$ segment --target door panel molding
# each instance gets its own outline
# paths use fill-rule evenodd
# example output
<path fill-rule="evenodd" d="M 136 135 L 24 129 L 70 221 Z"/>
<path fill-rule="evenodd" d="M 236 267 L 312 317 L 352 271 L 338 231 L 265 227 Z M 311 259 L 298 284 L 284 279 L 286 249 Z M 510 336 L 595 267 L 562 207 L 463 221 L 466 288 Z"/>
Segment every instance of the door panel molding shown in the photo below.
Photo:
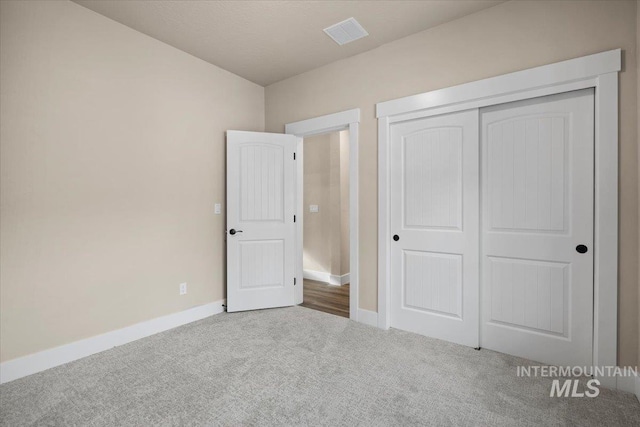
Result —
<path fill-rule="evenodd" d="M 294 220 L 295 200 L 295 168 L 293 155 L 298 139 L 290 135 L 239 131 L 227 131 L 227 231 L 226 235 L 227 263 L 227 311 L 231 312 L 294 305 L 295 254 L 294 250 L 295 228 Z"/>
<path fill-rule="evenodd" d="M 479 278 L 479 170 L 480 164 L 478 127 L 479 113 L 475 109 L 393 124 L 391 131 L 392 145 L 396 148 L 391 154 L 391 233 L 399 237 L 391 245 L 391 264 L 394 285 L 391 290 L 391 326 L 472 347 L 479 347 Z"/>
<path fill-rule="evenodd" d="M 451 112 L 483 107 L 587 88 L 595 88 L 595 171 L 594 194 L 595 198 L 594 219 L 594 322 L 593 361 L 596 366 L 617 366 L 618 262 L 618 73 L 621 69 L 622 59 L 621 48 L 591 55 L 424 93 L 377 104 L 378 136 L 378 327 L 385 329 L 390 326 L 390 247 L 392 243 L 390 223 L 390 124 L 394 123 Z M 618 379 L 614 377 L 600 377 L 601 385 L 617 388 Z"/>
<path fill-rule="evenodd" d="M 483 203 L 482 226 L 481 347 L 503 352 L 547 364 L 566 366 L 592 366 L 593 330 L 593 253 L 578 253 L 575 246 L 582 243 L 593 247 L 594 95 L 592 88 L 499 105 L 480 110 L 482 189 Z M 524 230 L 516 231 L 512 227 L 516 222 Z"/>

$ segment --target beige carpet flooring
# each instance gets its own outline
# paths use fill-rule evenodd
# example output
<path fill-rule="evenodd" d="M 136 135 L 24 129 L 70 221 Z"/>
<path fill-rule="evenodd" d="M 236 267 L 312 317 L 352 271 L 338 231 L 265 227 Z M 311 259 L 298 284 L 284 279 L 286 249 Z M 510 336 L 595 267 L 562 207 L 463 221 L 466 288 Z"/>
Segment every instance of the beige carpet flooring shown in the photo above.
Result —
<path fill-rule="evenodd" d="M 300 307 L 218 315 L 71 363 L 0 386 L 0 426 L 178 426 L 308 425 L 345 426 L 567 426 L 640 426 L 640 405 L 634 395 L 603 389 L 598 398 L 549 398 L 550 378 L 517 378 L 515 367 L 527 361 L 485 350 L 480 351 L 396 330 L 383 331 L 336 316 Z"/>

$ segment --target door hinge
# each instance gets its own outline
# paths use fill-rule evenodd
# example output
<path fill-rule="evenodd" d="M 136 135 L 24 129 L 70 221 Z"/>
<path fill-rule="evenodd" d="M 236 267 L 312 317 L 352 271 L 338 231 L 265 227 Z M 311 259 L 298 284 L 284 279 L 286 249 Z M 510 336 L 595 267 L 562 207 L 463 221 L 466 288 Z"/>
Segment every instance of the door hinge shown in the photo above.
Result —
<path fill-rule="evenodd" d="M 295 277 L 294 278 L 294 287 L 296 285 L 296 281 L 297 281 Z"/>
<path fill-rule="evenodd" d="M 293 221 L 295 224 L 296 220 L 296 215 L 294 215 L 293 217 Z"/>
<path fill-rule="evenodd" d="M 293 159 L 296 160 L 296 154 L 294 151 L 293 155 Z"/>

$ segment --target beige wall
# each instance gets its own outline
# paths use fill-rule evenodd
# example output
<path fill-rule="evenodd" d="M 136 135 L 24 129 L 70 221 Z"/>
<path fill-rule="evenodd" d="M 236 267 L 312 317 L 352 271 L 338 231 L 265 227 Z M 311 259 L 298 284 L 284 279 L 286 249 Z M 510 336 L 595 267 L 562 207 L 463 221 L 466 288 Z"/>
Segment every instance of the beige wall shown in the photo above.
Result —
<path fill-rule="evenodd" d="M 0 357 L 3 361 L 223 298 L 224 216 L 213 216 L 213 202 L 224 202 L 224 129 L 263 130 L 265 106 L 268 131 L 282 131 L 285 123 L 356 107 L 363 109 L 360 142 L 360 307 L 375 311 L 377 306 L 377 139 L 374 103 L 615 48 L 624 48 L 625 66 L 620 79 L 621 111 L 619 364 L 634 364 L 640 351 L 638 221 L 638 128 L 636 49 L 640 36 L 635 23 L 640 15 L 635 1 L 512 1 L 286 80 L 264 89 L 67 1 L 1 2 L 0 11 L 0 254 Z M 189 282 L 189 295 L 178 297 L 178 282 Z"/>
<path fill-rule="evenodd" d="M 214 202 L 224 202 L 225 153 L 223 136 L 226 129 L 264 130 L 264 89 L 254 84 L 70 2 L 0 2 L 1 210 L 0 259 L 0 360 L 4 361 L 224 298 L 224 215 L 214 215 Z M 188 282 L 188 295 L 178 296 L 180 282 Z"/>
<path fill-rule="evenodd" d="M 330 194 L 330 175 L 329 171 L 330 161 L 330 146 L 331 134 L 304 138 L 304 144 L 303 213 L 303 269 L 324 272 L 331 272 L 331 236 L 329 232 L 331 215 Z M 316 213 L 309 213 L 309 205 L 318 205 L 320 210 Z"/>
<path fill-rule="evenodd" d="M 348 132 L 344 131 L 304 138 L 304 236 L 303 269 L 327 273 L 338 276 L 349 272 L 348 253 L 348 203 L 345 208 L 345 186 L 347 191 L 346 200 L 348 201 Z M 311 213 L 308 207 L 313 204 L 319 206 L 319 212 Z M 343 253 L 346 246 L 347 252 Z"/>
<path fill-rule="evenodd" d="M 636 66 L 637 64 L 636 70 L 640 69 L 640 0 L 636 0 Z M 640 147 L 640 72 L 636 71 L 637 75 L 637 96 L 636 100 L 637 112 L 637 130 L 638 146 Z M 639 336 L 638 343 L 639 346 L 638 351 L 638 363 L 640 366 L 640 312 L 638 315 L 638 332 Z M 639 281 L 638 285 L 639 289 L 638 296 L 640 302 L 640 274 L 639 277 Z M 640 270 L 640 253 L 638 256 L 638 267 Z M 638 159 L 640 165 L 640 149 L 638 151 Z M 639 171 L 639 192 L 640 190 L 640 169 Z M 638 236 L 640 243 L 640 233 Z M 640 226 L 639 228 L 639 234 L 640 232 Z"/>
<path fill-rule="evenodd" d="M 382 46 L 371 51 L 319 68 L 266 87 L 266 129 L 272 132 L 282 131 L 286 123 L 357 107 L 361 108 L 359 186 L 360 234 L 360 307 L 369 310 L 377 310 L 377 123 L 375 117 L 375 103 L 616 48 L 624 49 L 625 67 L 620 76 L 620 195 L 620 268 L 619 363 L 636 364 L 638 349 L 638 174 L 636 88 L 636 13 L 634 1 L 512 1 Z"/>

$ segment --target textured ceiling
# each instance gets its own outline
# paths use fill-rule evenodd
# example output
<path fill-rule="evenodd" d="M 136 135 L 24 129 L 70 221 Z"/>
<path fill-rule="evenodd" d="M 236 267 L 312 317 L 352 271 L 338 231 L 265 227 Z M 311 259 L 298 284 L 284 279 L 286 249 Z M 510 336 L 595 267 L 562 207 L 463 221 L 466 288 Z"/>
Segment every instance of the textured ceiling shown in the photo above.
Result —
<path fill-rule="evenodd" d="M 312 69 L 374 48 L 383 44 L 501 3 L 497 0 L 393 1 L 197 1 L 178 0 L 170 1 L 128 0 L 73 0 L 78 3 L 103 15 L 256 83 L 265 86 Z M 338 46 L 321 30 L 350 17 L 355 17 L 371 35 L 344 46 Z"/>

